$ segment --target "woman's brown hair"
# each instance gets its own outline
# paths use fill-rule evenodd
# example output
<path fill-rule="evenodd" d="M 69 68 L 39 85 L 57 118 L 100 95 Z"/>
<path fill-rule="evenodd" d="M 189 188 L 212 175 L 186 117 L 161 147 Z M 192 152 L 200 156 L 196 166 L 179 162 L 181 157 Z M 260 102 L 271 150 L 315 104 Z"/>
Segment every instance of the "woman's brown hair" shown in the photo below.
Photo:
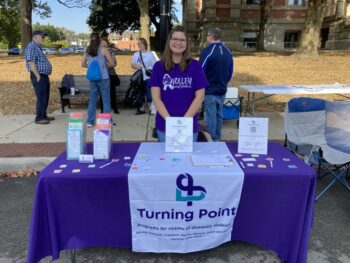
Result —
<path fill-rule="evenodd" d="M 108 47 L 110 47 L 110 43 L 108 39 L 108 37 L 101 37 L 100 39 L 100 43 L 101 41 L 105 41 L 107 43 Z"/>
<path fill-rule="evenodd" d="M 89 56 L 94 57 L 98 55 L 98 51 L 100 47 L 100 38 L 98 33 L 92 33 L 90 36 L 90 42 L 88 48 L 87 46 L 87 51 L 86 51 Z"/>
<path fill-rule="evenodd" d="M 169 35 L 168 36 L 166 44 L 164 51 L 162 55 L 162 61 L 164 65 L 166 71 L 170 71 L 174 66 L 174 63 L 172 59 L 172 52 L 170 48 L 170 41 L 172 37 L 172 35 L 176 32 L 183 32 L 186 37 L 186 48 L 184 52 L 183 53 L 182 59 L 179 65 L 181 71 L 184 71 L 187 67 L 191 60 L 190 45 L 190 40 L 186 31 L 184 27 L 182 26 L 175 26 L 171 31 Z"/>
<path fill-rule="evenodd" d="M 146 50 L 148 50 L 148 44 L 145 38 L 139 38 L 139 40 L 137 41 L 139 41 L 144 45 Z"/>

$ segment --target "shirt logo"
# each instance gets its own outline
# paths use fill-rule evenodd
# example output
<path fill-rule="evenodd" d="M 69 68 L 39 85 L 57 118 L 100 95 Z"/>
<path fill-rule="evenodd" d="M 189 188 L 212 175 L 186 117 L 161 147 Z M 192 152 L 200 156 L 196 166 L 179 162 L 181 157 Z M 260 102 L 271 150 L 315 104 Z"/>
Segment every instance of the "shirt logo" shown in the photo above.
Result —
<path fill-rule="evenodd" d="M 192 201 L 199 201 L 204 199 L 205 198 L 206 190 L 204 187 L 200 186 L 194 186 L 193 181 L 193 179 L 191 175 L 187 173 L 183 174 L 180 174 L 177 178 L 176 182 L 177 186 L 176 193 L 176 201 L 182 201 L 187 202 L 187 206 L 192 206 Z M 194 195 L 194 192 L 200 192 L 199 195 Z M 188 182 L 184 185 L 183 183 L 184 181 Z M 183 197 L 183 192 L 187 193 Z"/>
<path fill-rule="evenodd" d="M 192 77 L 176 77 L 172 78 L 169 74 L 164 74 L 163 79 L 163 89 L 165 92 L 168 88 L 171 90 L 175 89 L 192 88 Z"/>

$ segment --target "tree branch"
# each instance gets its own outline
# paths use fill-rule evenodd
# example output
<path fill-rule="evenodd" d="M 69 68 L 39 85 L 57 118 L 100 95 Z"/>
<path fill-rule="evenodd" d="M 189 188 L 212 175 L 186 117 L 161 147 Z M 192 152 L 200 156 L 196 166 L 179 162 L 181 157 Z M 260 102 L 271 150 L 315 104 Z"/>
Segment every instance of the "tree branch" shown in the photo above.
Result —
<path fill-rule="evenodd" d="M 88 7 L 90 2 L 89 0 L 57 0 L 57 2 L 69 8 L 79 8 Z"/>

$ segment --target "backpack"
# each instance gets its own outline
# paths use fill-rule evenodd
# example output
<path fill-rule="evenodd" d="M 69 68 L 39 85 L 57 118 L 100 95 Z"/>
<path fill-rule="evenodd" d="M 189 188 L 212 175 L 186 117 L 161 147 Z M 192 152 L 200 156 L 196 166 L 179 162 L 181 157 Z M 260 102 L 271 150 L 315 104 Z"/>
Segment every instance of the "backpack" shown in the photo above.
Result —
<path fill-rule="evenodd" d="M 142 72 L 143 71 L 139 70 L 132 75 L 130 79 L 130 83 L 129 87 L 126 92 L 124 99 L 124 105 L 128 107 L 140 107 L 143 105 L 144 99 L 144 91 L 142 77 Z"/>
<path fill-rule="evenodd" d="M 100 81 L 102 80 L 102 76 L 100 68 L 98 63 L 97 60 L 93 60 L 88 67 L 87 72 L 87 79 L 89 79 L 91 81 Z"/>

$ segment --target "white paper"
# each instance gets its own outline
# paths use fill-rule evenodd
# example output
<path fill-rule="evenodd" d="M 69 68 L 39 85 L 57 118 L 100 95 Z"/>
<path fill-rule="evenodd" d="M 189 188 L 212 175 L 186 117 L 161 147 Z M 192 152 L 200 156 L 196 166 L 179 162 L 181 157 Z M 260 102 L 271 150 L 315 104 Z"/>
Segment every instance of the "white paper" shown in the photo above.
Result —
<path fill-rule="evenodd" d="M 93 155 L 85 154 L 83 154 L 79 156 L 79 163 L 93 163 L 94 159 L 93 160 Z"/>
<path fill-rule="evenodd" d="M 229 154 L 193 154 L 192 153 L 191 158 L 193 165 L 197 165 L 214 166 L 231 166 L 235 164 L 233 161 L 233 156 Z"/>
<path fill-rule="evenodd" d="M 261 154 L 267 154 L 268 136 L 268 118 L 241 117 L 239 121 L 239 125 L 238 148 L 238 153 Z"/>
<path fill-rule="evenodd" d="M 95 130 L 94 133 L 93 153 L 95 161 L 96 160 L 106 160 L 110 158 L 111 144 L 111 131 L 109 130 Z"/>
<path fill-rule="evenodd" d="M 83 153 L 83 149 L 82 132 L 83 131 L 79 130 L 68 129 L 67 132 L 67 159 L 70 160 L 78 160 L 80 155 Z"/>
<path fill-rule="evenodd" d="M 166 120 L 166 128 L 165 151 L 167 152 L 192 152 L 193 148 L 193 118 L 189 117 L 167 117 Z"/>

